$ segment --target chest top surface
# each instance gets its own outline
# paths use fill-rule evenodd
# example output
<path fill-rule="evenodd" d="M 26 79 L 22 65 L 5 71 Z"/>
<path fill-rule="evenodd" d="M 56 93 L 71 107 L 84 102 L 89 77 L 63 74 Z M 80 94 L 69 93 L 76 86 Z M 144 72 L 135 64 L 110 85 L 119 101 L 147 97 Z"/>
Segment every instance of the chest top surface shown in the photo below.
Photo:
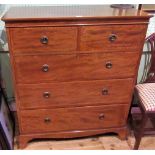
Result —
<path fill-rule="evenodd" d="M 108 18 L 113 19 L 111 18 L 126 19 L 134 18 L 136 19 L 138 18 L 147 19 L 151 17 L 146 13 L 145 12 L 134 9 L 122 9 L 111 8 L 110 6 L 106 5 L 67 5 L 65 6 L 42 6 L 22 7 L 14 7 L 10 8 L 8 12 L 2 17 L 2 20 L 6 22 L 19 21 L 31 21 L 50 20 L 60 20 L 64 19 L 65 20 L 92 19 L 106 19 Z"/>

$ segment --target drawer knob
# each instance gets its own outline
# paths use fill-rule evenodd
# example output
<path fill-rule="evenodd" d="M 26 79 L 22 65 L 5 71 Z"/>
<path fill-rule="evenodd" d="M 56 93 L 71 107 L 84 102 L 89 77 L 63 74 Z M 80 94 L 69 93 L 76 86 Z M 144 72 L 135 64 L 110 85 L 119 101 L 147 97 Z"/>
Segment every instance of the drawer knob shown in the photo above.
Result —
<path fill-rule="evenodd" d="M 105 63 L 107 64 L 105 65 L 107 69 L 111 69 L 113 65 L 112 64 L 110 61 Z"/>
<path fill-rule="evenodd" d="M 42 71 L 44 72 L 48 72 L 49 68 L 50 67 L 46 64 L 45 63 L 42 67 Z"/>
<path fill-rule="evenodd" d="M 108 95 L 108 89 L 106 88 L 105 87 L 102 91 L 102 95 Z"/>
<path fill-rule="evenodd" d="M 48 92 L 44 92 L 43 95 L 44 98 L 49 98 L 50 97 L 50 93 Z"/>
<path fill-rule="evenodd" d="M 51 121 L 51 119 L 47 117 L 44 119 L 45 124 L 46 123 L 50 123 Z"/>
<path fill-rule="evenodd" d="M 48 42 L 48 37 L 46 36 L 44 36 L 40 38 L 40 42 L 43 44 L 47 44 Z"/>
<path fill-rule="evenodd" d="M 104 118 L 104 114 L 103 113 L 99 115 L 99 120 L 103 120 Z"/>
<path fill-rule="evenodd" d="M 109 37 L 109 41 L 112 42 L 114 42 L 117 38 L 118 37 L 114 34 L 111 34 Z"/>

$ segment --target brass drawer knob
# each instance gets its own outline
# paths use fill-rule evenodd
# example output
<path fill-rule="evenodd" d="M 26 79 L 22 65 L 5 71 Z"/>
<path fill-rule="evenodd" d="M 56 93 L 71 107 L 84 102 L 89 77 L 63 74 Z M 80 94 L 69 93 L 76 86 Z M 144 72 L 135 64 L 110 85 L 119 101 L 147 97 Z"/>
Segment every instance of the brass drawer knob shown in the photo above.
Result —
<path fill-rule="evenodd" d="M 48 42 L 48 37 L 46 36 L 44 36 L 40 38 L 40 42 L 43 44 L 47 44 Z"/>
<path fill-rule="evenodd" d="M 103 113 L 99 115 L 99 120 L 103 120 L 105 117 Z"/>
<path fill-rule="evenodd" d="M 51 121 L 52 120 L 48 117 L 47 116 L 44 120 L 45 123 L 50 123 Z"/>
<path fill-rule="evenodd" d="M 49 66 L 46 64 L 45 63 L 42 67 L 42 71 L 44 72 L 48 72 L 49 70 Z"/>
<path fill-rule="evenodd" d="M 114 42 L 117 38 L 118 37 L 114 34 L 110 34 L 112 35 L 109 35 L 109 40 L 110 42 Z"/>
<path fill-rule="evenodd" d="M 102 89 L 102 95 L 108 95 L 108 93 L 109 93 L 107 88 L 103 88 L 105 89 Z"/>
<path fill-rule="evenodd" d="M 50 97 L 50 93 L 48 92 L 44 92 L 43 95 L 44 98 L 49 98 Z"/>
<path fill-rule="evenodd" d="M 105 65 L 107 69 L 111 69 L 113 65 L 111 65 L 113 64 L 109 61 L 105 63 L 107 64 Z"/>

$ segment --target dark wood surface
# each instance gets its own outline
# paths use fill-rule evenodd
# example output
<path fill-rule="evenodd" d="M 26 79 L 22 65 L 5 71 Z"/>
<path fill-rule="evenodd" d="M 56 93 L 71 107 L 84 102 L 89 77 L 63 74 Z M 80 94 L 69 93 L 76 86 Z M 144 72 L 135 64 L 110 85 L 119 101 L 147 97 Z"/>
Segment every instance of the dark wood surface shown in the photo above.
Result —
<path fill-rule="evenodd" d="M 146 18 L 148 19 L 149 17 L 147 13 L 134 9 L 128 9 L 124 10 L 112 8 L 110 6 L 102 5 L 76 5 L 72 6 L 72 5 L 69 6 L 65 5 L 67 6 L 47 6 L 27 7 L 13 7 L 6 13 L 2 19 L 2 20 L 7 21 L 28 21 L 33 20 L 31 21 L 42 20 L 56 20 L 61 19 L 59 20 L 66 19 L 74 19 L 79 20 L 77 19 L 100 18 L 111 18 L 109 19 L 120 18 Z"/>
<path fill-rule="evenodd" d="M 57 82 L 55 81 L 63 82 L 74 81 L 95 80 L 112 79 L 110 78 L 117 79 L 121 77 L 124 78 L 134 77 L 135 71 L 135 65 L 137 64 L 139 52 L 138 54 L 135 50 L 131 52 L 126 52 L 124 55 L 124 52 L 104 53 L 105 52 L 91 54 L 89 53 L 85 54 L 53 55 L 48 54 L 44 55 L 24 55 L 16 56 L 15 59 L 16 73 L 17 79 L 17 83 L 26 84 L 31 84 L 48 82 Z M 45 65 L 48 65 L 48 71 L 44 73 L 43 69 Z M 128 61 L 129 59 L 133 61 Z M 111 64 L 113 66 L 108 66 Z"/>
<path fill-rule="evenodd" d="M 81 106 L 90 105 L 100 105 L 109 104 L 126 103 L 130 98 L 132 91 L 133 79 L 124 79 L 120 80 L 102 80 L 84 81 L 72 82 L 54 83 L 44 84 L 22 85 L 18 85 L 18 91 L 20 102 L 19 108 L 24 109 L 39 108 L 56 107 L 66 107 L 70 106 L 75 107 L 81 105 Z M 49 97 L 44 97 L 44 92 L 48 92 L 50 94 Z M 103 94 L 106 89 L 108 92 L 107 94 Z"/>
<path fill-rule="evenodd" d="M 29 133 L 37 133 L 48 132 L 57 131 L 55 132 L 61 131 L 74 130 L 78 130 L 99 129 L 103 128 L 112 127 L 124 126 L 126 121 L 126 113 L 128 109 L 126 105 L 118 105 L 112 106 L 99 106 L 89 107 L 89 106 L 73 108 L 68 108 L 50 109 L 32 110 L 28 111 L 28 110 L 21 111 L 21 123 L 22 133 L 26 134 Z M 113 113 L 114 108 L 115 109 L 115 113 Z"/>
<path fill-rule="evenodd" d="M 45 132 L 33 134 L 27 134 L 19 135 L 21 136 L 17 137 L 19 142 L 20 140 L 19 147 L 21 149 L 22 149 L 26 147 L 28 142 L 33 139 L 45 139 L 45 138 L 49 139 L 49 137 L 51 137 L 55 140 L 56 139 L 62 140 L 84 137 L 89 137 L 93 135 L 100 134 L 100 135 L 108 132 L 112 133 L 114 132 L 119 134 L 119 138 L 122 140 L 125 140 L 124 136 L 125 138 L 127 134 L 127 127 L 125 126 L 123 127 L 106 128 L 99 129 L 87 130 L 76 130 L 53 132 Z"/>
<path fill-rule="evenodd" d="M 15 54 L 24 53 L 28 53 L 39 52 L 41 53 L 46 51 L 47 52 L 68 53 L 72 53 L 74 51 L 82 51 L 91 52 L 98 51 L 98 52 L 102 51 L 107 52 L 111 51 L 120 52 L 133 51 L 133 52 L 137 51 L 140 46 L 140 45 L 143 40 L 143 35 L 139 35 L 146 31 L 147 25 L 107 25 L 105 26 L 82 26 L 78 28 L 77 26 L 75 27 L 48 27 L 26 28 L 22 28 L 10 29 L 10 35 L 14 36 L 14 39 L 12 41 L 12 48 L 15 53 Z M 40 40 L 44 37 L 48 38 L 47 44 L 43 44 Z M 110 39 L 112 35 L 116 36 L 116 40 L 112 41 Z M 132 46 L 133 42 L 136 42 L 137 46 Z M 138 35 L 140 36 L 137 40 L 137 35 Z M 79 42 L 77 42 L 77 39 L 79 39 Z"/>
<path fill-rule="evenodd" d="M 142 42 L 144 38 L 142 34 L 141 36 L 141 33 L 145 32 L 147 25 L 117 25 L 119 24 L 115 25 L 97 26 L 81 26 L 80 33 L 81 34 L 80 41 L 80 51 L 102 51 L 107 52 L 112 51 L 116 52 L 118 51 L 127 52 L 125 51 L 135 52 L 139 50 L 141 43 Z M 117 38 L 113 41 L 110 40 L 111 35 L 115 35 L 116 37 Z M 137 46 L 133 46 L 133 43 L 136 42 Z M 140 37 L 138 38 L 137 39 L 137 34 Z"/>
<path fill-rule="evenodd" d="M 24 148 L 27 142 L 35 138 L 67 138 L 85 136 L 110 132 L 114 132 L 118 134 L 121 139 L 125 139 L 127 131 L 126 124 L 131 101 L 134 84 L 136 80 L 141 54 L 143 48 L 146 31 L 150 16 L 145 13 L 132 9 L 122 11 L 104 6 L 70 6 L 66 7 L 52 7 L 12 8 L 3 18 L 6 22 L 7 33 L 9 41 L 10 55 L 13 73 L 14 84 L 18 119 L 20 132 L 19 139 L 20 148 Z M 46 125 L 42 121 L 48 116 L 54 119 L 54 125 L 49 125 L 46 129 Z M 100 123 L 96 116 L 103 112 L 106 116 L 105 123 Z M 45 36 L 43 43 L 39 40 Z"/>
<path fill-rule="evenodd" d="M 71 51 L 75 51 L 77 47 L 77 28 L 75 27 L 41 27 L 37 28 L 26 28 L 20 29 L 22 28 L 16 29 L 11 29 L 11 35 L 15 37 L 14 38 L 12 42 L 12 48 L 15 53 L 31 53 L 36 51 L 37 52 L 57 51 L 58 52 L 65 51 L 68 53 Z M 47 43 L 43 44 L 41 41 L 41 40 L 43 37 L 47 37 L 48 39 Z"/>

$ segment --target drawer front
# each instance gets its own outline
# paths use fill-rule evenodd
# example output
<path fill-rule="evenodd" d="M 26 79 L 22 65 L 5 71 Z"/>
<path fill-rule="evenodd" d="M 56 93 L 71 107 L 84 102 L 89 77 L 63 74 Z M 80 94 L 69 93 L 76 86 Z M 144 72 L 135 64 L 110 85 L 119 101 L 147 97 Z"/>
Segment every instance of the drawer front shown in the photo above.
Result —
<path fill-rule="evenodd" d="M 100 129 L 104 128 L 121 126 L 125 125 L 125 124 L 127 117 L 127 113 L 128 109 L 126 105 L 117 105 L 113 106 L 100 106 L 86 107 L 68 108 L 50 109 L 30 110 L 28 110 L 20 111 L 20 116 L 22 133 L 47 132 L 58 131 L 62 131 L 77 130 L 75 131 L 81 130 L 96 129 Z"/>
<path fill-rule="evenodd" d="M 61 51 L 71 52 L 72 50 L 76 50 L 77 44 L 77 28 L 75 27 L 38 27 L 36 28 L 17 28 L 11 29 L 12 44 L 11 44 L 13 52 L 16 53 L 28 53 L 39 52 L 43 53 L 48 52 L 63 52 Z"/>
<path fill-rule="evenodd" d="M 132 51 L 136 52 L 140 50 L 142 48 L 145 36 L 146 28 L 147 30 L 147 25 L 110 25 L 104 26 L 106 25 L 102 26 L 85 26 L 81 27 L 81 31 L 80 50 L 83 51 L 102 51 L 106 52 L 115 51 L 121 52 L 120 51 L 126 52 L 127 51 Z"/>
<path fill-rule="evenodd" d="M 18 94 L 20 103 L 20 108 L 23 109 L 51 107 L 65 107 L 69 106 L 88 105 L 108 104 L 117 103 L 122 103 L 130 101 L 131 95 L 133 88 L 133 79 L 124 79 L 120 80 L 108 80 L 88 81 L 66 82 L 58 83 L 42 84 L 36 85 L 38 84 L 22 84 L 17 86 L 18 90 Z"/>
<path fill-rule="evenodd" d="M 16 73 L 17 79 L 17 83 L 28 83 L 26 84 L 33 83 L 45 82 L 58 81 L 63 81 L 86 80 L 97 80 L 113 78 L 118 78 L 133 77 L 135 73 L 135 71 L 137 64 L 139 55 L 140 54 L 131 52 L 129 53 L 115 53 L 89 54 L 85 54 L 73 55 L 75 54 L 67 55 L 57 55 L 51 56 L 53 55 L 35 56 L 19 56 L 15 57 Z"/>

